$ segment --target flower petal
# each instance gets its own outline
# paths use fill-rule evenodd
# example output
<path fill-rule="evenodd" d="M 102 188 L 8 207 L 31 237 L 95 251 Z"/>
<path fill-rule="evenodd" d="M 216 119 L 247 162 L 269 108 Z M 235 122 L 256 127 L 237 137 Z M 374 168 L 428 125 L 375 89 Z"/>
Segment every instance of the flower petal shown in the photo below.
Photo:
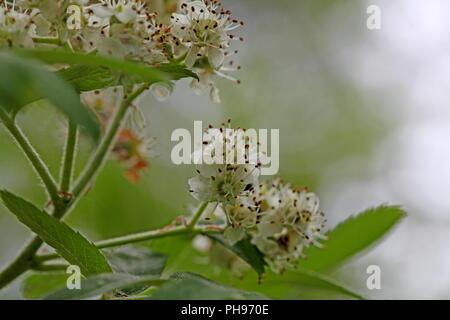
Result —
<path fill-rule="evenodd" d="M 223 50 L 211 47 L 208 50 L 208 60 L 211 66 L 215 69 L 219 69 L 223 64 L 225 57 Z"/>
<path fill-rule="evenodd" d="M 103 5 L 99 4 L 92 7 L 92 9 L 95 15 L 96 16 L 103 19 L 104 18 L 109 18 L 113 16 L 114 15 L 114 11 L 112 8 L 106 7 Z"/>
<path fill-rule="evenodd" d="M 168 99 L 172 93 L 173 89 L 171 86 L 165 83 L 154 83 L 150 88 L 151 91 L 154 97 L 159 101 L 164 101 Z"/>
<path fill-rule="evenodd" d="M 185 64 L 188 68 L 192 68 L 195 64 L 197 60 L 198 56 L 197 56 L 199 52 L 199 48 L 196 46 L 192 46 L 192 47 L 189 51 L 185 60 Z"/>

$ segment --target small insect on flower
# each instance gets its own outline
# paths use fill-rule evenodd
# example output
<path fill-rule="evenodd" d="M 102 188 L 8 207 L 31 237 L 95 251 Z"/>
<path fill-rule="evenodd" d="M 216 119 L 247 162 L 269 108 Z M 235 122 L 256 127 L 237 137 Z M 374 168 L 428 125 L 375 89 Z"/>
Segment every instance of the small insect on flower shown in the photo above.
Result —
<path fill-rule="evenodd" d="M 126 168 L 125 177 L 131 182 L 136 183 L 140 181 L 142 175 L 142 171 L 149 169 L 149 163 L 147 159 L 151 143 L 144 137 L 139 137 L 136 133 L 129 129 L 122 129 L 120 132 L 112 152 L 116 159 Z"/>

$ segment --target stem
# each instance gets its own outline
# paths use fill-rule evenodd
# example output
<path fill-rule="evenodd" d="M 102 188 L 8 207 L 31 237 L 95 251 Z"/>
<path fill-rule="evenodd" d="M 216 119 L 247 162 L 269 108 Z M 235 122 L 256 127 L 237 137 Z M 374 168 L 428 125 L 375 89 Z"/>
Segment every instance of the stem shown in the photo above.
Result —
<path fill-rule="evenodd" d="M 210 203 L 206 202 L 203 202 L 199 207 L 187 227 L 188 230 L 192 230 L 200 219 L 204 211 L 208 205 Z"/>
<path fill-rule="evenodd" d="M 67 138 L 65 147 L 63 165 L 61 173 L 60 192 L 69 192 L 72 177 L 75 159 L 77 139 L 77 125 L 71 120 L 69 120 Z"/>
<path fill-rule="evenodd" d="M 43 242 L 39 237 L 35 236 L 29 243 L 29 244 L 24 247 L 19 256 L 4 269 L 2 271 L 0 274 L 0 289 L 4 287 L 10 283 L 33 266 L 34 262 L 33 258 L 35 254 L 42 244 Z"/>
<path fill-rule="evenodd" d="M 142 242 L 154 239 L 157 239 L 174 236 L 177 236 L 190 233 L 190 231 L 183 227 L 184 228 L 176 228 L 164 231 L 164 229 L 160 230 L 156 230 L 119 237 L 100 241 L 95 243 L 96 247 L 100 249 L 116 247 L 129 244 Z"/>
<path fill-rule="evenodd" d="M 37 264 L 32 266 L 32 270 L 44 272 L 59 271 L 66 271 L 69 265 L 67 264 Z"/>
<path fill-rule="evenodd" d="M 139 233 L 129 235 L 100 241 L 95 243 L 95 246 L 99 249 L 112 248 L 146 241 L 151 240 L 177 236 L 184 235 L 209 234 L 214 233 L 219 233 L 224 230 L 217 228 L 198 228 L 190 229 L 186 226 L 183 226 L 170 229 L 166 228 Z M 41 263 L 59 258 L 58 254 L 53 253 L 44 255 L 36 256 L 34 260 L 37 263 Z"/>
<path fill-rule="evenodd" d="M 141 86 L 122 102 L 115 116 L 108 129 L 108 130 L 96 152 L 78 181 L 72 191 L 73 198 L 78 198 L 95 178 L 106 159 L 106 156 L 112 147 L 115 138 L 126 117 L 129 107 L 138 96 L 148 89 L 148 83 Z"/>
<path fill-rule="evenodd" d="M 2 108 L 0 108 L 0 119 L 3 123 L 6 128 L 19 146 L 30 162 L 43 183 L 50 198 L 55 206 L 59 203 L 58 189 L 55 181 L 52 177 L 48 168 L 41 158 L 37 152 L 20 129 Z"/>
<path fill-rule="evenodd" d="M 34 37 L 33 40 L 34 43 L 44 44 L 61 45 L 61 41 L 59 38 L 55 37 Z"/>

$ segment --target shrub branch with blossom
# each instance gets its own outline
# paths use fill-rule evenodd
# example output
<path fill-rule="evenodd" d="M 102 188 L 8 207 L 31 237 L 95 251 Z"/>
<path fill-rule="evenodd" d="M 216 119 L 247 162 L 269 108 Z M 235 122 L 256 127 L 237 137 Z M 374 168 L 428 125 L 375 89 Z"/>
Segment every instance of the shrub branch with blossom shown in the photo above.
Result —
<path fill-rule="evenodd" d="M 175 1 L 93 0 L 0 0 L 0 71 L 11 80 L 0 79 L 0 120 L 28 159 L 41 180 L 49 198 L 48 204 L 42 209 L 7 191 L 0 192 L 4 205 L 35 234 L 16 258 L 0 272 L 0 288 L 4 287 L 29 270 L 42 271 L 65 270 L 69 264 L 79 266 L 88 283 L 92 277 L 124 276 L 114 268 L 118 258 L 107 255 L 102 249 L 120 247 L 149 240 L 184 235 L 206 237 L 206 241 L 216 240 L 235 253 L 262 275 L 267 264 L 276 274 L 293 269 L 313 250 L 328 245 L 324 231 L 326 219 L 319 207 L 318 197 L 307 189 L 297 189 L 277 178 L 268 181 L 260 177 L 260 158 L 265 156 L 258 149 L 258 143 L 249 143 L 244 129 L 237 129 L 229 136 L 204 143 L 193 157 L 214 156 L 211 152 L 221 152 L 226 159 L 234 159 L 240 150 L 245 154 L 244 164 L 205 164 L 197 166 L 197 175 L 189 180 L 189 188 L 193 197 L 201 202 L 193 215 L 179 218 L 164 228 L 92 243 L 62 221 L 88 191 L 108 158 L 114 158 L 122 164 L 127 179 L 136 184 L 149 166 L 149 150 L 153 142 L 146 131 L 145 119 L 140 108 L 140 99 L 149 92 L 158 100 L 168 99 L 178 79 L 190 77 L 192 90 L 198 94 L 207 93 L 213 102 L 220 103 L 220 95 L 215 79 L 222 78 L 240 84 L 230 73 L 242 69 L 231 59 L 237 52 L 235 44 L 244 40 L 237 32 L 245 24 L 215 0 Z M 49 101 L 68 117 L 67 135 L 59 181 L 53 177 L 45 163 L 14 120 L 24 105 L 43 99 Z M 75 180 L 74 173 L 78 137 L 81 133 L 91 135 L 96 146 L 82 173 Z M 127 255 L 127 270 L 151 256 L 135 249 L 130 253 L 121 252 L 120 259 Z M 145 279 L 147 287 L 164 287 L 164 282 L 180 281 L 179 277 L 166 279 L 158 273 L 158 278 Z M 387 207 L 396 218 L 386 221 L 382 236 L 404 213 L 398 208 Z M 117 298 L 132 295 L 117 288 L 111 293 L 109 289 L 104 296 Z M 235 297 L 249 296 L 236 290 L 220 288 Z M 231 138 L 245 149 L 237 150 L 226 143 Z M 43 252 L 44 243 L 53 248 L 55 252 Z M 231 127 L 229 123 L 219 128 L 222 133 Z M 138 278 L 133 274 L 130 284 Z M 313 276 L 324 281 L 322 275 Z M 194 278 L 201 283 L 205 280 Z"/>

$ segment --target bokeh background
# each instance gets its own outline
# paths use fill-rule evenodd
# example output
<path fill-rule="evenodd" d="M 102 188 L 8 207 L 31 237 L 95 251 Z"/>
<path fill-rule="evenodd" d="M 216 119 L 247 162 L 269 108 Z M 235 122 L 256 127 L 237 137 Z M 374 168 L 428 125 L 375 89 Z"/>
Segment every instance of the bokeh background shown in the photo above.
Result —
<path fill-rule="evenodd" d="M 114 161 L 109 161 L 94 187 L 69 218 L 68 222 L 93 240 L 160 227 L 187 211 L 195 203 L 188 193 L 187 181 L 194 168 L 173 166 L 170 161 L 170 133 L 177 128 L 192 129 L 194 119 L 217 125 L 230 117 L 236 125 L 257 128 L 279 128 L 281 138 L 280 173 L 283 178 L 301 186 L 307 186 L 318 193 L 331 227 L 353 213 L 384 203 L 403 205 L 410 215 L 379 246 L 336 271 L 332 276 L 369 297 L 389 299 L 450 298 L 450 109 L 448 103 L 450 84 L 450 2 L 446 0 L 299 0 L 223 0 L 224 4 L 247 23 L 243 35 L 246 39 L 236 60 L 243 67 L 238 76 L 243 82 L 240 86 L 221 81 L 222 105 L 213 105 L 207 97 L 198 97 L 190 90 L 188 81 L 181 82 L 170 100 L 161 103 L 148 96 L 140 102 L 148 122 L 148 134 L 157 138 L 152 154 L 152 168 L 138 185 L 131 184 L 123 178 L 123 169 Z M 63 142 L 64 119 L 51 108 L 40 105 L 28 109 L 18 117 L 21 125 L 57 176 Z M 44 205 L 45 197 L 34 174 L 5 131 L 0 128 L 0 186 Z M 0 206 L 0 266 L 12 259 L 30 234 L 10 213 Z M 171 253 L 170 268 L 201 271 L 208 262 L 192 255 L 192 251 L 175 238 L 154 245 L 158 250 Z M 366 28 L 366 7 L 371 4 L 379 5 L 382 11 L 382 30 L 371 31 Z M 366 267 L 371 264 L 380 265 L 382 272 L 382 290 L 366 290 Z M 19 281 L 0 293 L 0 298 L 19 297 Z M 80 146 L 79 168 L 84 162 L 92 147 L 86 139 Z"/>

